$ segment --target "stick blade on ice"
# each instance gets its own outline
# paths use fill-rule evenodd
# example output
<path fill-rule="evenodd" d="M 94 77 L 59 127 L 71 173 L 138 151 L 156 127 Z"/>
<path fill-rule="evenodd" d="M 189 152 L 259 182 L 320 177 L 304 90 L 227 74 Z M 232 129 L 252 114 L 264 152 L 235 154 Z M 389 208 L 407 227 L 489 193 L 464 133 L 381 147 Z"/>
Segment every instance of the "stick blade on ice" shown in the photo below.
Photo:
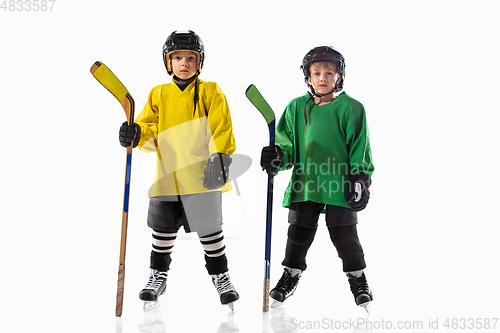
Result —
<path fill-rule="evenodd" d="M 256 87 L 255 85 L 251 84 L 246 90 L 245 94 L 252 104 L 259 110 L 266 120 L 267 124 L 269 124 L 275 119 L 275 115 L 272 109 Z"/>

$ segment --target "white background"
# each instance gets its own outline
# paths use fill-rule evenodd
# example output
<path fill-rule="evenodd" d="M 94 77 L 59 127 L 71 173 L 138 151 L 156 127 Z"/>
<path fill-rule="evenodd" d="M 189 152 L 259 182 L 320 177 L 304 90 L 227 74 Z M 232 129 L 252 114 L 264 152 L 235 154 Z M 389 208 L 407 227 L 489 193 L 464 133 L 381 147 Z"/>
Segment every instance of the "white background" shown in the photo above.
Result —
<path fill-rule="evenodd" d="M 57 0 L 50 12 L 0 10 L 0 101 L 2 142 L 0 232 L 0 330 L 12 332 L 290 332 L 330 331 L 334 324 L 309 329 L 313 324 L 365 319 L 364 311 L 356 307 L 335 251 L 323 226 L 308 254 L 308 267 L 294 296 L 287 301 L 286 308 L 262 315 L 261 306 L 263 273 L 266 176 L 259 168 L 260 150 L 269 141 L 265 122 L 243 95 L 250 82 L 257 85 L 279 117 L 289 100 L 307 92 L 299 66 L 306 52 L 318 45 L 333 45 L 346 57 L 345 91 L 362 102 L 367 110 L 375 168 L 370 206 L 359 215 L 359 232 L 368 265 L 366 273 L 375 297 L 371 319 L 376 329 L 388 321 L 394 329 L 398 321 L 421 322 L 426 329 L 430 320 L 443 325 L 447 318 L 500 318 L 498 278 L 498 203 L 498 99 L 500 67 L 498 1 L 321 1 L 300 3 L 287 1 L 69 1 Z M 229 100 L 238 152 L 254 160 L 250 170 L 238 179 L 241 196 L 232 191 L 223 196 L 226 242 L 232 279 L 241 296 L 234 317 L 221 305 L 205 270 L 201 245 L 189 234 L 180 233 L 161 311 L 144 315 L 137 296 L 149 273 L 150 231 L 145 224 L 148 202 L 147 191 L 153 178 L 155 155 L 134 150 L 123 318 L 115 320 L 114 309 L 118 264 L 125 152 L 118 142 L 118 127 L 125 118 L 119 103 L 89 74 L 90 67 L 97 59 L 107 64 L 133 94 L 139 113 L 152 86 L 170 81 L 162 62 L 161 49 L 166 36 L 178 28 L 197 31 L 205 44 L 206 59 L 201 78 L 219 83 Z M 281 275 L 287 224 L 287 210 L 279 206 L 290 174 L 283 173 L 276 179 L 271 284 Z M 371 331 L 348 327 L 347 332 Z"/>

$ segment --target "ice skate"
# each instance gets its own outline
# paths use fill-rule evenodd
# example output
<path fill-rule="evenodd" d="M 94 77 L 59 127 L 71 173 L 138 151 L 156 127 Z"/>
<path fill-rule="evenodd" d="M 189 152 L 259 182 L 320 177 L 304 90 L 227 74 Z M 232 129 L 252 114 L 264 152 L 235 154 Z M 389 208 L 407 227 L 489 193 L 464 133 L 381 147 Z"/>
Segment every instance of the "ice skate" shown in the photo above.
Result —
<path fill-rule="evenodd" d="M 166 271 L 151 270 L 148 282 L 144 289 L 139 293 L 139 298 L 145 302 L 143 306 L 144 310 L 150 310 L 155 308 L 160 305 L 159 297 L 165 293 L 166 287 L 166 281 L 168 274 Z"/>
<path fill-rule="evenodd" d="M 351 290 L 355 299 L 357 305 L 364 308 L 369 315 L 370 311 L 370 304 L 373 299 L 372 293 L 369 287 L 364 273 L 359 277 L 357 278 L 347 272 L 346 276 L 347 275 Z"/>
<path fill-rule="evenodd" d="M 232 312 L 234 312 L 234 302 L 239 299 L 239 295 L 236 291 L 231 282 L 228 272 L 212 275 L 212 281 L 217 290 L 220 297 L 221 304 L 228 305 Z"/>
<path fill-rule="evenodd" d="M 283 274 L 276 286 L 276 287 L 271 290 L 270 296 L 273 300 L 271 307 L 274 308 L 280 306 L 288 297 L 292 296 L 297 287 L 299 279 L 301 275 L 302 271 L 297 269 L 293 269 L 285 267 Z"/>

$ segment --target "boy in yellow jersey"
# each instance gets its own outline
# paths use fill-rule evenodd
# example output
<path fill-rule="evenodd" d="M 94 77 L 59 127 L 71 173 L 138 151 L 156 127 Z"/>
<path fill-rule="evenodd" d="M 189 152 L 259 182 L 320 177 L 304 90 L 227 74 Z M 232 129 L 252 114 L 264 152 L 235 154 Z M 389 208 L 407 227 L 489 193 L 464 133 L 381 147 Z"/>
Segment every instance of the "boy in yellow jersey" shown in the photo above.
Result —
<path fill-rule="evenodd" d="M 179 229 L 182 225 L 186 232 L 197 232 L 205 253 L 206 268 L 219 294 L 221 303 L 232 305 L 239 297 L 229 278 L 222 226 L 222 212 L 221 193 L 233 189 L 228 179 L 231 155 L 236 149 L 229 109 L 225 96 L 216 83 L 201 80 L 199 76 L 204 60 L 204 46 L 199 36 L 192 31 L 176 31 L 169 35 L 163 47 L 163 59 L 169 75 L 173 75 L 173 82 L 154 87 L 151 91 L 146 104 L 132 126 L 123 123 L 120 129 L 120 143 L 126 147 L 132 144 L 147 152 L 156 152 L 158 156 L 155 180 L 149 192 L 150 202 L 147 224 L 153 229 L 153 247 L 150 259 L 151 273 L 147 284 L 138 297 L 146 302 L 145 307 L 154 304 L 165 291 L 167 274 L 170 267 L 172 249 Z"/>

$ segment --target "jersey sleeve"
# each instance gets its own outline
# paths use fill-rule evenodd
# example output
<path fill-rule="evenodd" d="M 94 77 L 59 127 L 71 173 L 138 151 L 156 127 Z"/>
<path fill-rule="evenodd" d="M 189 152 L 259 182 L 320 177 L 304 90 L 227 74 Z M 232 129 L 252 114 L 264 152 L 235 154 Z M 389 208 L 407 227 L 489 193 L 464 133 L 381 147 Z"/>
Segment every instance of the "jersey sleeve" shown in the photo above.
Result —
<path fill-rule="evenodd" d="M 282 159 L 280 166 L 277 171 L 287 170 L 292 168 L 294 163 L 294 152 L 295 148 L 293 131 L 294 127 L 292 114 L 293 112 L 292 108 L 292 104 L 289 104 L 281 116 L 276 127 L 276 143 L 280 148 L 283 154 Z"/>
<path fill-rule="evenodd" d="M 364 108 L 362 104 L 358 103 L 353 105 L 351 111 L 348 115 L 346 133 L 346 144 L 348 148 L 349 156 L 349 165 L 351 174 L 354 174 L 362 172 L 366 173 L 371 177 L 373 173 L 374 169 L 372 158 L 369 136 L 369 132 L 368 125 Z"/>
<path fill-rule="evenodd" d="M 207 117 L 213 140 L 216 147 L 210 146 L 210 154 L 217 153 L 222 153 L 230 155 L 235 151 L 236 147 L 229 107 L 225 96 L 222 91 L 216 83 L 214 83 L 212 98 L 207 102 Z"/>
<path fill-rule="evenodd" d="M 157 104 L 157 96 L 159 93 L 159 87 L 156 87 L 151 90 L 146 104 L 141 112 L 137 117 L 135 121 L 141 128 L 141 135 L 138 147 L 142 150 L 146 152 L 157 152 L 157 146 L 156 139 L 158 132 L 159 114 Z"/>

